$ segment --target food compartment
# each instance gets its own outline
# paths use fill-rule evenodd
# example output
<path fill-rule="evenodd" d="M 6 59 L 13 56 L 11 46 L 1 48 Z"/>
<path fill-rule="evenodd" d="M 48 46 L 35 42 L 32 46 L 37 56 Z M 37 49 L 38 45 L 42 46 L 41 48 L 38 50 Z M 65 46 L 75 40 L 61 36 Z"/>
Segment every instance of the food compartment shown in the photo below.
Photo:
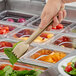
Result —
<path fill-rule="evenodd" d="M 76 27 L 75 27 L 71 29 L 71 31 L 72 33 L 76 33 Z"/>
<path fill-rule="evenodd" d="M 72 21 L 64 20 L 62 22 L 55 27 L 53 27 L 51 31 L 55 31 L 54 30 L 56 31 L 61 30 L 65 28 L 69 25 L 72 24 Z M 41 21 L 41 19 L 38 19 L 34 21 L 30 24 L 28 24 L 28 26 L 35 27 L 35 28 L 38 27 Z"/>
<path fill-rule="evenodd" d="M 26 26 L 36 27 L 34 28 L 38 27 L 41 21 L 40 17 L 39 19 L 38 19 L 34 21 L 33 21 Z"/>
<path fill-rule="evenodd" d="M 24 28 L 26 29 L 21 29 L 18 31 L 13 35 L 12 36 L 13 38 L 18 39 L 23 41 L 28 39 L 32 34 L 35 30 L 36 29 L 33 29 L 29 28 L 31 29 L 27 28 L 29 29 Z M 36 43 L 42 43 L 48 40 L 54 36 L 54 34 L 52 34 L 54 33 L 44 32 L 33 41 Z"/>
<path fill-rule="evenodd" d="M 31 20 L 32 20 L 36 17 L 35 16 L 27 13 L 22 13 L 18 11 L 9 11 L 11 10 L 7 11 L 9 10 L 1 12 L 0 16 L 0 20 L 5 21 L 12 23 L 19 23 L 17 24 L 21 23 L 19 24 L 23 23 L 26 23 L 30 21 Z M 28 21 L 28 20 L 29 20 L 29 21 Z"/>
<path fill-rule="evenodd" d="M 55 50 L 45 49 L 39 49 L 41 50 L 37 50 L 34 54 L 32 54 L 29 58 L 40 61 L 51 63 L 56 63 L 66 56 L 67 54 L 63 52 Z"/>
<path fill-rule="evenodd" d="M 20 41 L 9 39 L 1 39 L 0 42 L 0 52 L 1 54 L 4 53 L 4 48 L 13 48 L 14 45 Z M 31 45 L 30 45 L 28 49 L 29 52 L 31 50 L 36 47 Z"/>
<path fill-rule="evenodd" d="M 16 29 L 17 27 L 10 25 L 0 24 L 0 35 L 5 35 Z"/>
<path fill-rule="evenodd" d="M 22 62 L 18 62 L 14 64 L 14 66 L 10 64 L 8 60 L 6 59 L 1 58 L 0 61 L 0 70 L 3 70 L 5 67 L 10 66 L 13 70 L 14 71 L 25 71 L 26 73 L 26 69 L 27 70 L 32 72 L 33 69 L 33 73 L 35 71 L 43 71 L 47 69 L 47 68 L 36 66 L 28 64 Z"/>
<path fill-rule="evenodd" d="M 66 33 L 72 34 L 76 34 L 76 23 L 74 23 L 72 24 L 66 28 L 63 32 Z"/>
<path fill-rule="evenodd" d="M 54 40 L 52 44 L 54 44 L 54 45 L 63 47 L 68 48 L 73 50 L 76 49 L 76 37 L 69 36 L 65 35 L 63 35 Z"/>
<path fill-rule="evenodd" d="M 14 44 L 15 45 L 18 41 L 13 40 L 9 39 L 1 39 L 0 42 L 0 52 L 3 53 L 4 52 L 4 48 L 12 48 Z"/>

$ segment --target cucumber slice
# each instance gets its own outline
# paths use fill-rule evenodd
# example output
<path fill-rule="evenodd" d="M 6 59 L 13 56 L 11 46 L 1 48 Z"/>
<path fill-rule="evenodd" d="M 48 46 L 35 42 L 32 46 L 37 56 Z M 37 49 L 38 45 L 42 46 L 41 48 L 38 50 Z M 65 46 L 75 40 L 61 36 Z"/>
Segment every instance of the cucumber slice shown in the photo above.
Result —
<path fill-rule="evenodd" d="M 76 29 L 74 29 L 70 32 L 76 33 Z"/>
<path fill-rule="evenodd" d="M 73 38 L 72 43 L 73 48 L 76 48 L 76 39 L 74 39 Z"/>
<path fill-rule="evenodd" d="M 76 62 L 76 57 L 72 59 L 72 62 Z"/>

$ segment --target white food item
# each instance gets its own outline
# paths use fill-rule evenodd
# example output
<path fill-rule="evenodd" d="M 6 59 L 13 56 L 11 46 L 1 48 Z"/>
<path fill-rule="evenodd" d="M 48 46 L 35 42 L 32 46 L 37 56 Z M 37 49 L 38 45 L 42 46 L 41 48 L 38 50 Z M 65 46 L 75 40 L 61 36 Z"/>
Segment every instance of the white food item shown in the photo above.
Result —
<path fill-rule="evenodd" d="M 76 39 L 73 39 L 72 43 L 74 48 L 76 48 Z"/>

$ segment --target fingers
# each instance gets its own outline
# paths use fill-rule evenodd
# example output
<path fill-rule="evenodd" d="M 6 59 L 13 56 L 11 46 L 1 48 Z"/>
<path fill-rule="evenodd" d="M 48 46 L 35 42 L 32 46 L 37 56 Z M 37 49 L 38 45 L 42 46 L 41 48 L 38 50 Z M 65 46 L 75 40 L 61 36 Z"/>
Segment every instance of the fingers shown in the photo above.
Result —
<path fill-rule="evenodd" d="M 42 30 L 43 27 L 47 27 L 45 26 L 49 23 L 50 19 L 50 17 L 47 13 L 44 17 L 41 17 L 41 22 L 39 26 Z"/>
<path fill-rule="evenodd" d="M 53 25 L 51 25 L 45 30 L 49 31 L 54 27 L 56 27 L 59 23 L 59 21 L 56 15 L 53 19 Z"/>
<path fill-rule="evenodd" d="M 63 15 L 63 11 L 61 11 L 58 13 L 58 17 L 59 23 L 60 23 L 64 17 Z"/>
<path fill-rule="evenodd" d="M 65 18 L 67 14 L 65 9 L 64 11 L 63 9 L 63 17 Z"/>
<path fill-rule="evenodd" d="M 43 19 L 46 15 L 46 11 L 45 13 L 44 9 L 41 15 L 41 19 Z"/>
<path fill-rule="evenodd" d="M 56 27 L 59 23 L 59 21 L 56 15 L 53 19 L 53 27 Z"/>
<path fill-rule="evenodd" d="M 46 31 L 50 31 L 52 29 L 52 25 L 50 25 L 46 30 Z"/>
<path fill-rule="evenodd" d="M 60 11 L 58 14 L 58 18 L 56 15 L 53 19 L 53 25 L 51 25 L 45 30 L 49 31 L 52 29 L 50 28 L 56 27 L 66 16 L 66 10 L 62 10 L 64 11 Z"/>
<path fill-rule="evenodd" d="M 58 17 L 55 16 L 53 20 L 53 27 L 56 27 L 60 22 L 61 24 L 61 22 L 66 16 L 66 10 L 61 10 L 63 11 L 59 11 L 58 16 Z"/>
<path fill-rule="evenodd" d="M 48 31 L 50 31 L 52 27 L 56 27 L 66 16 L 66 10 L 61 10 L 60 12 L 59 10 L 58 17 L 56 15 L 53 19 L 53 24 L 46 29 Z M 41 22 L 39 26 L 41 29 L 46 26 L 49 22 L 52 16 L 50 15 L 52 14 L 50 14 L 44 10 L 41 16 Z M 63 5 L 63 7 L 64 7 L 64 6 Z"/>

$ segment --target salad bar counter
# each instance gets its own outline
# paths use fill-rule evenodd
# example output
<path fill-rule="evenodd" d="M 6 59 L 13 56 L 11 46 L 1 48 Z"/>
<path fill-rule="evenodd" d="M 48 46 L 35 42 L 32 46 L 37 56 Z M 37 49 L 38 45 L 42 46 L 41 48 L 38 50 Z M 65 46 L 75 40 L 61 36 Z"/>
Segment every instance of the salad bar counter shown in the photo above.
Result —
<path fill-rule="evenodd" d="M 32 34 L 32 33 L 36 31 L 36 29 L 38 26 L 40 22 L 40 20 L 39 16 L 35 15 L 27 14 L 29 13 L 24 13 L 16 11 L 6 10 L 7 11 L 2 11 L 0 14 L 0 58 L 1 56 L 0 63 L 0 68 L 1 76 L 2 76 L 8 72 L 10 71 L 12 72 L 7 74 L 11 76 L 13 74 L 17 76 L 35 76 L 39 76 L 39 74 L 43 72 L 49 68 L 53 67 L 51 66 L 56 66 L 57 69 L 59 67 L 57 67 L 60 61 L 61 61 L 73 52 L 76 51 L 76 23 L 72 21 L 68 20 L 64 20 L 54 28 L 53 27 L 51 31 L 45 31 L 39 36 L 38 36 L 30 46 L 28 50 L 30 50 L 24 54 L 20 59 L 21 60 L 16 59 L 12 59 L 14 55 L 11 54 L 9 50 L 13 49 L 17 44 L 23 41 L 28 39 Z M 63 64 L 64 67 L 62 67 L 64 71 L 68 72 L 69 71 L 63 68 L 66 68 L 70 66 L 65 67 Z M 16 64 L 13 66 L 9 63 L 11 62 L 13 64 L 15 63 Z M 10 59 L 8 60 L 8 57 L 11 58 L 11 59 Z M 6 70 L 9 68 L 11 70 Z M 16 63 L 15 62 L 17 61 L 18 60 L 18 62 Z M 69 61 L 68 66 L 70 63 Z M 71 74 L 70 72 L 69 74 Z M 61 74 L 61 71 L 60 72 Z"/>
<path fill-rule="evenodd" d="M 76 22 L 71 20 L 65 19 L 59 24 L 55 27 L 52 28 L 51 31 L 45 31 L 38 36 L 30 45 L 27 52 L 19 59 L 13 54 L 12 55 L 12 51 L 16 46 L 16 45 L 23 41 L 27 41 L 28 38 L 35 32 L 39 25 L 41 20 L 39 14 L 34 14 L 21 11 L 16 10 L 5 10 L 0 12 L 0 76 L 76 76 Z M 16 6 L 14 6 L 13 5 L 13 3 L 10 5 L 13 6 L 13 7 L 12 8 Z M 28 7 L 30 8 L 34 7 L 32 6 L 33 7 Z M 26 8 L 28 6 L 27 4 Z"/>

